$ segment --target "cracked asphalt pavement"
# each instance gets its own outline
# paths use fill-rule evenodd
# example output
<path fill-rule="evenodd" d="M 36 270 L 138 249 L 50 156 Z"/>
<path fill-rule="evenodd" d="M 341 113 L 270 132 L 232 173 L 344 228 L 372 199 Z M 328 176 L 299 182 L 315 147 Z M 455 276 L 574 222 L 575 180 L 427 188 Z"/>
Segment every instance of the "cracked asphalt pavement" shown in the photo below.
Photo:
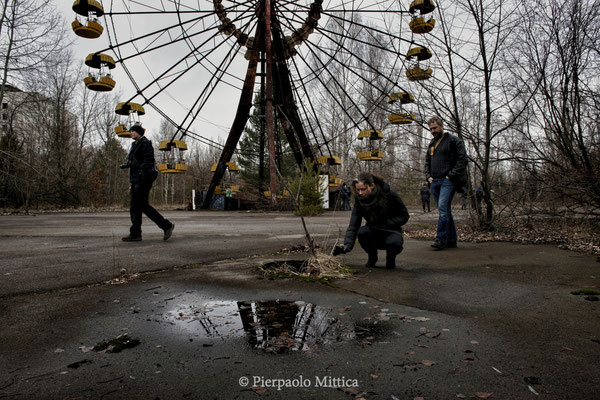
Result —
<path fill-rule="evenodd" d="M 590 399 L 597 398 L 600 385 L 600 303 L 590 296 L 570 294 L 585 287 L 599 290 L 600 266 L 594 256 L 562 250 L 552 246 L 505 243 L 459 243 L 459 248 L 433 252 L 426 241 L 407 240 L 395 270 L 365 269 L 366 255 L 359 247 L 339 259 L 357 271 L 351 278 L 335 280 L 331 286 L 288 279 L 266 280 L 256 269 L 259 263 L 304 258 L 304 253 L 282 251 L 303 244 L 303 232 L 297 217 L 286 213 L 241 213 L 169 211 L 164 214 L 177 225 L 173 237 L 164 243 L 161 231 L 145 219 L 143 242 L 121 243 L 128 227 L 127 213 L 53 213 L 30 216 L 1 216 L 0 289 L 0 398 L 19 399 L 359 399 Z M 348 224 L 349 213 L 336 212 L 308 219 L 308 227 L 319 245 L 329 249 Z M 433 223 L 434 215 L 412 214 L 411 223 Z M 118 337 L 126 345 L 99 349 L 94 346 Z"/>

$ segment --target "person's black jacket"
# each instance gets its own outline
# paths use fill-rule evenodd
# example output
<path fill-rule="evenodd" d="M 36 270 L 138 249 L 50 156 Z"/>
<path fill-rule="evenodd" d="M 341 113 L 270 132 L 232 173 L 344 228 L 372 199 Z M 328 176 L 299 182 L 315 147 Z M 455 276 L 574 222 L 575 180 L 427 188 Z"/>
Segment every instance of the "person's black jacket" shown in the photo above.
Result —
<path fill-rule="evenodd" d="M 466 182 L 465 175 L 468 159 L 463 141 L 458 137 L 447 132 L 444 132 L 444 137 L 438 146 L 434 151 L 434 156 L 431 158 L 431 148 L 434 147 L 438 139 L 436 138 L 432 139 L 428 146 L 425 163 L 425 167 L 426 181 L 431 177 L 435 179 L 441 179 L 447 176 L 455 185 L 458 191 Z"/>
<path fill-rule="evenodd" d="M 373 224 L 369 219 L 369 214 L 360 203 L 357 198 L 353 208 L 349 226 L 346 232 L 344 243 L 344 247 L 348 247 L 348 251 L 352 249 L 355 243 L 358 229 L 360 228 L 363 217 L 367 225 L 385 230 L 392 231 L 402 232 L 402 226 L 406 224 L 409 219 L 409 214 L 407 209 L 400 197 L 393 191 L 387 183 L 384 182 L 380 184 L 376 183 L 387 197 L 387 209 L 385 222 Z"/>
<path fill-rule="evenodd" d="M 142 136 L 132 144 L 128 157 L 128 161 L 130 168 L 130 182 L 152 182 L 154 178 L 153 174 L 155 162 L 154 155 L 154 150 L 151 141 L 144 136 Z"/>

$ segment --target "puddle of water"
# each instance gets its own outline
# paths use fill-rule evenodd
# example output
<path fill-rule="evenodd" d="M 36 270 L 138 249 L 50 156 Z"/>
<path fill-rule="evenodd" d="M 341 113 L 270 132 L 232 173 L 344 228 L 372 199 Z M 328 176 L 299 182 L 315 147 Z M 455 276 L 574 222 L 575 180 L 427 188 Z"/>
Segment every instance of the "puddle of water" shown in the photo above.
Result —
<path fill-rule="evenodd" d="M 180 304 L 165 317 L 172 323 L 187 331 L 192 332 L 203 337 L 218 338 L 225 340 L 245 336 L 251 347 L 269 352 L 277 353 L 307 351 L 314 348 L 355 339 L 359 340 L 366 335 L 373 336 L 374 332 L 363 326 L 355 326 L 349 322 L 345 322 L 331 309 L 299 301 L 250 301 L 224 301 L 208 302 L 198 305 Z"/>

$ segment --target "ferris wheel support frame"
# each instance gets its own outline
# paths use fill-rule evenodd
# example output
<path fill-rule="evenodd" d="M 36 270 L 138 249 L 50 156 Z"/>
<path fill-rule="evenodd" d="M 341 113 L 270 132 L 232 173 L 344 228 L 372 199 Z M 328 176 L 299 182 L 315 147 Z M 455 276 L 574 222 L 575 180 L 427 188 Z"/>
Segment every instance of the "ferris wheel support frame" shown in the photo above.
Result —
<path fill-rule="evenodd" d="M 271 205 L 276 205 L 277 183 L 277 174 L 275 162 L 275 137 L 273 107 L 273 61 L 271 33 L 272 32 L 271 23 L 271 0 L 264 0 L 265 46 L 266 70 L 266 94 L 265 98 L 266 104 L 266 124 L 270 158 L 269 159 Z"/>
<path fill-rule="evenodd" d="M 270 12 L 270 0 L 265 0 L 265 7 L 261 14 L 265 17 L 259 19 L 255 33 L 255 38 L 264 38 L 264 47 L 257 57 L 251 58 L 248 64 L 248 68 L 236 114 L 218 163 L 201 208 L 208 208 L 216 187 L 223 177 L 249 118 L 257 72 L 258 59 L 262 59 L 264 53 L 265 67 L 265 98 L 260 100 L 264 103 L 270 165 L 270 180 L 271 204 L 276 205 L 277 182 L 274 116 L 276 110 L 273 104 L 275 94 L 277 95 L 278 111 L 282 113 L 281 124 L 298 165 L 301 169 L 306 158 L 314 160 L 313 152 L 307 137 L 294 99 L 289 69 L 286 65 L 283 38 L 277 21 Z"/>
<path fill-rule="evenodd" d="M 252 97 L 254 89 L 258 60 L 255 58 L 251 58 L 248 63 L 248 67 L 235 117 L 222 152 L 212 179 L 201 207 L 205 209 L 209 208 L 210 202 L 216 187 L 223 177 L 227 167 L 227 164 L 231 159 L 248 120 L 250 111 L 252 104 Z M 257 36 L 263 30 L 260 24 L 257 27 Z"/>

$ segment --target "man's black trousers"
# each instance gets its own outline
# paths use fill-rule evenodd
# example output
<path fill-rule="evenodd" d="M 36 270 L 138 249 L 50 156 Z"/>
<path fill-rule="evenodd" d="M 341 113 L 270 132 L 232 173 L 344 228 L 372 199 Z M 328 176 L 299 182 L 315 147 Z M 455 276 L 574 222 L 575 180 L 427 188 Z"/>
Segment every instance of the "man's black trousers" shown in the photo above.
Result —
<path fill-rule="evenodd" d="M 148 217 L 160 228 L 164 230 L 170 227 L 171 223 L 167 220 L 155 209 L 149 204 L 149 193 L 152 186 L 152 182 L 131 182 L 130 201 L 130 213 L 132 225 L 130 229 L 130 237 L 141 237 L 142 232 L 141 228 L 142 222 L 142 213 Z"/>

